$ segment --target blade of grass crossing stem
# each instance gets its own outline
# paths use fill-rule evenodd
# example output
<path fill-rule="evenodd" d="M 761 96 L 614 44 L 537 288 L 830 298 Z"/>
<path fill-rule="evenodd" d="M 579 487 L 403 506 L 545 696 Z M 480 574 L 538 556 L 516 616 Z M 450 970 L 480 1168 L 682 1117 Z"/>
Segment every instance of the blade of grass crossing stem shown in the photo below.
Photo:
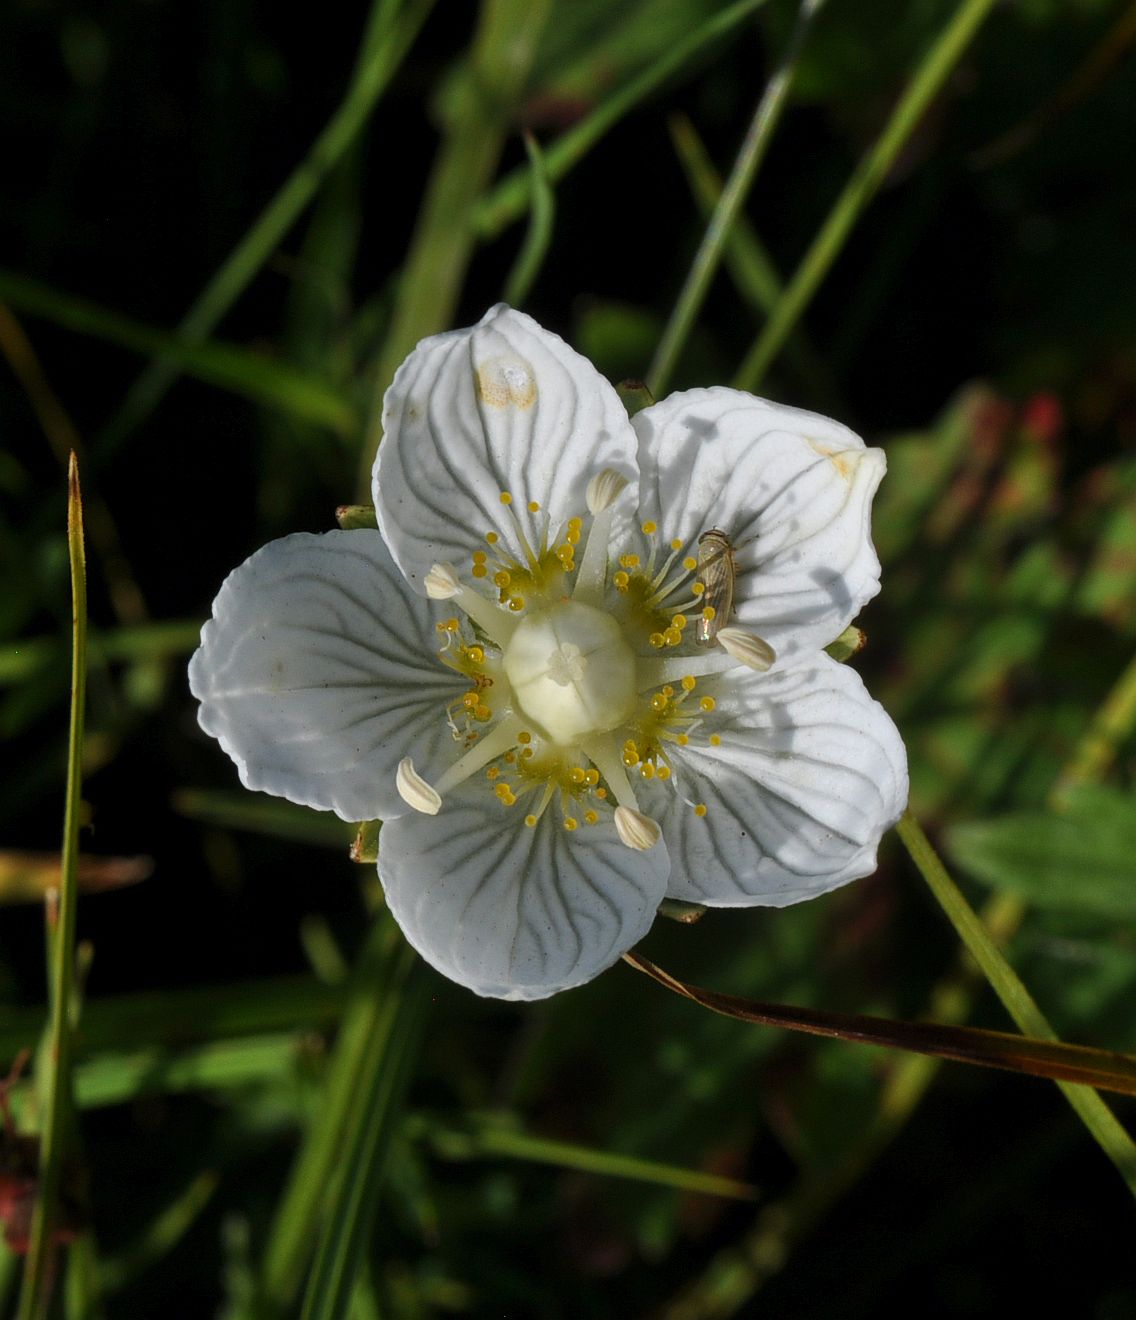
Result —
<path fill-rule="evenodd" d="M 991 935 L 955 884 L 915 818 L 907 811 L 896 827 L 903 844 L 975 962 L 1023 1033 L 1049 1040 L 1059 1039 L 1020 979 L 1002 956 Z M 1114 1163 L 1130 1190 L 1136 1196 L 1136 1144 L 1094 1090 L 1058 1082 L 1067 1099 L 1108 1158 Z"/>
<path fill-rule="evenodd" d="M 545 151 L 545 166 L 550 183 L 558 182 L 626 115 L 716 40 L 727 35 L 768 0 L 739 0 L 713 16 L 625 85 L 610 96 L 581 121 L 550 144 Z M 480 201 L 475 213 L 475 229 L 483 240 L 491 239 L 524 214 L 529 203 L 530 187 L 527 169 L 519 168 L 509 173 Z"/>
<path fill-rule="evenodd" d="M 394 983 L 395 965 L 403 950 L 402 936 L 391 920 L 380 914 L 375 921 L 354 973 L 352 990 L 342 1018 L 340 1032 L 328 1070 L 321 1102 L 315 1111 L 277 1208 L 263 1260 L 260 1289 L 271 1313 L 288 1311 L 297 1297 L 341 1156 L 343 1138 L 360 1085 L 362 1076 L 385 1014 L 389 989 Z"/>
<path fill-rule="evenodd" d="M 529 160 L 531 201 L 528 226 L 524 241 L 504 286 L 504 301 L 518 307 L 523 305 L 546 257 L 553 233 L 555 201 L 540 148 L 532 134 L 525 131 L 524 141 Z"/>
<path fill-rule="evenodd" d="M 346 1316 L 378 1204 L 386 1155 L 408 1084 L 425 1011 L 428 982 L 424 969 L 409 946 L 399 947 L 398 962 L 377 1026 L 370 1039 L 350 1111 L 340 1133 L 340 1171 L 324 1226 L 305 1297 L 301 1320 L 339 1320 Z"/>
<path fill-rule="evenodd" d="M 666 391 L 674 368 L 704 302 L 711 283 L 718 270 L 726 242 L 749 193 L 785 105 L 808 30 L 825 0 L 801 0 L 796 23 L 784 55 L 766 84 L 728 180 L 708 224 L 686 280 L 660 340 L 647 377 L 648 388 L 657 399 Z"/>
<path fill-rule="evenodd" d="M 0 296 L 19 308 L 77 332 L 95 337 L 159 360 L 153 369 L 171 372 L 171 380 L 182 370 L 212 385 L 345 435 L 356 430 L 358 419 L 352 406 L 331 386 L 313 375 L 234 345 L 188 338 L 183 334 L 169 334 L 12 272 L 0 270 Z"/>
<path fill-rule="evenodd" d="M 412 0 L 404 7 L 395 0 L 378 0 L 372 8 L 359 60 L 345 97 L 308 152 L 200 294 L 179 325 L 179 336 L 191 342 L 203 342 L 253 279 L 313 197 L 322 182 L 359 135 L 376 104 L 407 53 L 434 4 L 434 0 Z M 178 375 L 177 364 L 157 361 L 140 375 L 96 443 L 99 462 L 108 459 L 151 413 Z"/>
<path fill-rule="evenodd" d="M 757 338 L 738 371 L 734 383 L 737 388 L 756 390 L 769 366 L 829 270 L 865 206 L 872 199 L 933 98 L 959 60 L 997 0 L 964 0 L 940 35 L 926 53 L 879 138 L 853 174 L 795 272 L 764 330 Z"/>
<path fill-rule="evenodd" d="M 71 1092 L 72 1027 L 71 1012 L 74 989 L 78 849 L 81 807 L 81 770 L 86 688 L 86 576 L 81 494 L 76 460 L 73 454 L 69 465 L 67 534 L 72 592 L 72 674 L 60 888 L 53 933 L 49 909 L 49 1048 L 42 1052 L 42 1091 L 45 1115 L 40 1147 L 40 1186 L 32 1220 L 31 1237 L 18 1310 L 19 1320 L 36 1320 L 47 1313 L 54 1254 L 52 1233 L 64 1162 L 75 1126 Z"/>
<path fill-rule="evenodd" d="M 400 364 L 420 340 L 450 326 L 475 245 L 474 209 L 492 179 L 551 8 L 551 0 L 482 0 L 473 40 L 448 105 L 442 139 L 419 212 L 414 234 L 398 282 L 398 294 L 388 331 L 374 367 L 374 401 L 360 458 L 359 487 L 361 499 L 368 494 L 374 453 L 381 436 L 382 399 Z"/>

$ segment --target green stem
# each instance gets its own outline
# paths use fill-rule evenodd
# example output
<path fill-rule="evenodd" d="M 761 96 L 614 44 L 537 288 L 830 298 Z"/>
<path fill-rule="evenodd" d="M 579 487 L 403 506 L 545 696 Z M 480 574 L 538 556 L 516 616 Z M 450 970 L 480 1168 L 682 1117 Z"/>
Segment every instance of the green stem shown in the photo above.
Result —
<path fill-rule="evenodd" d="M 705 231 L 683 287 L 662 336 L 646 379 L 648 388 L 657 399 L 665 392 L 677 361 L 706 298 L 711 283 L 718 270 L 728 240 L 740 214 L 784 108 L 810 25 L 823 6 L 824 0 L 801 0 L 796 23 L 783 57 L 764 89 L 732 170 Z"/>
<path fill-rule="evenodd" d="M 738 0 L 697 28 L 545 149 L 544 162 L 549 180 L 554 183 L 564 177 L 619 121 L 712 43 L 738 27 L 743 20 L 765 4 L 768 0 Z M 504 177 L 476 208 L 474 222 L 479 237 L 484 240 L 491 239 L 524 214 L 530 202 L 529 170 L 520 167 Z"/>
<path fill-rule="evenodd" d="M 40 1144 L 39 1192 L 33 1213 L 30 1244 L 19 1303 L 18 1320 L 37 1320 L 47 1312 L 55 1252 L 53 1229 L 65 1158 L 75 1129 L 71 1082 L 78 856 L 81 810 L 82 751 L 86 693 L 86 574 L 81 492 L 74 454 L 69 465 L 67 534 L 72 593 L 72 676 L 60 885 L 57 910 L 48 914 L 49 1047 L 41 1053 L 42 1076 L 38 1078 L 44 1102 L 45 1117 Z"/>
<path fill-rule="evenodd" d="M 356 139 L 433 6 L 434 0 L 413 0 L 403 12 L 397 0 L 377 0 L 371 12 L 358 63 L 344 99 L 306 155 L 196 299 L 179 326 L 180 337 L 194 344 L 203 341 L 244 291 L 312 199 L 320 185 Z M 178 375 L 178 364 L 161 360 L 150 365 L 135 381 L 125 400 L 98 440 L 99 461 L 107 460 L 152 412 Z"/>
<path fill-rule="evenodd" d="M 994 5 L 996 0 L 963 0 L 936 42 L 930 47 L 879 138 L 852 176 L 802 260 L 771 317 L 740 366 L 734 382 L 739 389 L 755 390 L 830 268 L 866 205 L 870 202 L 932 100 Z"/>
<path fill-rule="evenodd" d="M 369 492 L 371 466 L 381 434 L 382 399 L 400 364 L 420 340 L 450 326 L 477 238 L 473 220 L 476 204 L 485 192 L 497 166 L 513 114 L 533 60 L 540 34 L 550 11 L 550 0 L 482 0 L 479 20 L 467 63 L 451 101 L 442 141 L 419 214 L 418 222 L 398 283 L 398 296 L 390 326 L 374 371 L 374 402 L 361 457 L 360 485 L 361 499 Z"/>
<path fill-rule="evenodd" d="M 956 885 L 913 815 L 907 810 L 896 827 L 903 844 L 972 957 L 1022 1032 L 1041 1039 L 1058 1040 L 1056 1033 L 1019 978 L 1002 955 L 990 933 Z M 1136 1196 L 1136 1144 L 1094 1090 L 1061 1082 L 1057 1083 L 1078 1116 L 1123 1177 L 1132 1193 Z"/>

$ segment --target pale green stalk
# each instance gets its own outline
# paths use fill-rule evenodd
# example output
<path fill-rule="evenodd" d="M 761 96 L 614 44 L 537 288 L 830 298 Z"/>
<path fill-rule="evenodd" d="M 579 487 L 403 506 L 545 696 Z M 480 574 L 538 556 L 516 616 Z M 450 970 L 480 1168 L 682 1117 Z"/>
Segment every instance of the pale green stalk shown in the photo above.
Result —
<path fill-rule="evenodd" d="M 358 137 L 374 107 L 400 65 L 435 0 L 412 0 L 404 9 L 398 0 L 376 0 L 369 18 L 359 60 L 345 98 L 305 156 L 197 298 L 179 325 L 179 337 L 190 344 L 203 342 L 257 274 L 311 200 L 326 177 Z M 178 375 L 177 363 L 157 360 L 141 374 L 97 442 L 100 462 L 111 456 L 155 408 Z"/>
<path fill-rule="evenodd" d="M 909 854 L 972 957 L 1023 1034 L 1055 1041 L 1058 1037 L 1029 992 L 1002 955 L 990 933 L 952 879 L 914 816 L 908 810 L 895 828 Z M 1059 1082 L 1060 1088 L 1097 1143 L 1120 1172 L 1132 1193 L 1136 1196 L 1136 1145 L 1097 1093 L 1088 1087 Z"/>
<path fill-rule="evenodd" d="M 801 0 L 796 23 L 784 54 L 767 83 L 748 128 L 732 170 L 704 233 L 683 287 L 664 330 L 646 379 L 648 389 L 658 399 L 667 389 L 677 361 L 685 345 L 719 267 L 727 241 L 742 210 L 784 108 L 811 23 L 822 8 L 825 0 Z"/>
<path fill-rule="evenodd" d="M 493 177 L 550 8 L 550 0 L 482 0 L 479 19 L 467 62 L 449 99 L 441 144 L 418 215 L 418 222 L 398 282 L 398 294 L 389 329 L 374 369 L 372 409 L 361 456 L 360 497 L 368 493 L 375 450 L 381 438 L 381 401 L 399 365 L 421 339 L 450 327 L 477 238 L 474 223 L 475 207 Z"/>
<path fill-rule="evenodd" d="M 72 672 L 61 871 L 57 907 L 48 907 L 48 947 L 49 1019 L 47 1048 L 40 1051 L 36 1080 L 44 1112 L 39 1161 L 39 1192 L 33 1215 L 30 1240 L 18 1310 L 19 1320 L 38 1320 L 47 1314 L 54 1255 L 53 1231 L 66 1156 L 73 1145 L 74 1117 L 71 1088 L 73 1033 L 72 1013 L 75 991 L 75 932 L 78 891 L 77 872 L 81 812 L 82 756 L 86 693 L 86 633 L 87 615 L 86 574 L 81 492 L 74 454 L 69 465 L 67 534 L 72 596 Z"/>
<path fill-rule="evenodd" d="M 530 169 L 530 202 L 529 223 L 524 240 L 505 284 L 503 295 L 504 301 L 517 308 L 523 305 L 547 255 L 553 234 L 555 211 L 555 200 L 541 151 L 534 137 L 526 131 L 524 138 Z"/>
<path fill-rule="evenodd" d="M 554 183 L 563 178 L 619 121 L 716 40 L 724 37 L 768 0 L 738 0 L 709 19 L 603 102 L 587 116 L 544 149 L 545 166 L 549 180 Z M 523 214 L 529 205 L 530 185 L 527 169 L 516 169 L 501 180 L 475 209 L 475 228 L 482 239 L 493 238 Z"/>
<path fill-rule="evenodd" d="M 948 24 L 926 54 L 879 138 L 852 176 L 802 260 L 762 333 L 758 336 L 737 373 L 734 383 L 740 389 L 754 391 L 824 278 L 866 205 L 874 196 L 932 100 L 964 52 L 997 0 L 963 0 Z"/>

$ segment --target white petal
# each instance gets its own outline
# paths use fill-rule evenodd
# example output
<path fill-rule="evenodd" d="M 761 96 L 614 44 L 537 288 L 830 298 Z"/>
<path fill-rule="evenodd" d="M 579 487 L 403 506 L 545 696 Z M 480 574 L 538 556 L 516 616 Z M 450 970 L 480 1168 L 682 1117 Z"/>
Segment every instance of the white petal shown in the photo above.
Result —
<path fill-rule="evenodd" d="M 879 564 L 870 537 L 871 501 L 887 464 L 882 450 L 865 448 L 862 439 L 840 424 L 816 414 L 779 405 L 730 389 L 719 387 L 674 394 L 637 414 L 632 421 L 640 439 L 640 514 L 657 522 L 664 535 L 694 543 L 702 532 L 718 528 L 732 540 L 738 572 L 734 601 L 734 619 L 766 640 L 775 650 L 779 667 L 832 641 L 879 590 Z"/>
<path fill-rule="evenodd" d="M 412 946 L 441 973 L 481 995 L 514 1000 L 539 999 L 586 982 L 612 964 L 647 932 L 665 892 L 669 865 L 664 844 L 639 852 L 621 843 L 611 820 L 567 832 L 553 807 L 531 829 L 523 824 L 522 805 L 503 807 L 483 782 L 447 796 L 437 817 L 411 813 L 383 827 L 378 868 L 389 907 Z"/>
<path fill-rule="evenodd" d="M 629 479 L 634 478 L 636 439 L 618 395 L 588 361 L 527 316 L 501 305 L 491 310 L 477 326 L 424 339 L 401 366 L 384 400 L 383 437 L 375 463 L 373 489 L 379 525 L 400 568 L 416 591 L 435 562 L 448 560 L 464 571 L 472 551 L 485 548 L 485 533 L 497 531 L 503 548 L 518 551 L 514 525 L 499 499 L 503 491 L 513 496 L 512 509 L 534 542 L 541 526 L 527 510 L 533 500 L 551 517 L 553 534 L 568 516 L 585 516 L 587 483 L 602 468 L 612 468 Z"/>
<path fill-rule="evenodd" d="M 714 906 L 787 905 L 827 891 L 874 870 L 881 834 L 897 821 L 907 801 L 908 781 L 905 749 L 897 729 L 883 708 L 869 696 L 857 673 L 822 654 L 793 668 L 761 675 L 740 668 L 718 679 L 713 728 L 721 737 L 721 746 L 707 746 L 705 736 L 693 737 L 688 747 L 667 749 L 674 760 L 674 787 L 690 801 L 708 806 L 703 817 L 655 783 L 642 795 L 644 808 L 660 819 L 673 864 L 667 896 Z"/>
<path fill-rule="evenodd" d="M 406 755 L 439 772 L 456 754 L 444 707 L 470 686 L 466 680 L 437 663 L 435 622 L 444 612 L 408 591 L 376 531 L 354 530 L 293 535 L 265 546 L 225 579 L 189 669 L 190 687 L 200 702 L 199 721 L 237 764 L 243 784 L 356 821 L 403 813 L 406 809 L 396 790 L 397 765 Z"/>

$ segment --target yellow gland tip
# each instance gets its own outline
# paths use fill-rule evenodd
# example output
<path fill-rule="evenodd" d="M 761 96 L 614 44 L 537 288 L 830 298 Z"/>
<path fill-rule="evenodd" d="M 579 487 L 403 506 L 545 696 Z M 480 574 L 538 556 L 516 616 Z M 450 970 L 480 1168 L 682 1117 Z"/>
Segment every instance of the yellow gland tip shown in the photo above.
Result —
<path fill-rule="evenodd" d="M 693 806 L 694 814 L 699 817 L 704 817 L 707 813 L 707 808 L 704 803 L 700 803 Z"/>

